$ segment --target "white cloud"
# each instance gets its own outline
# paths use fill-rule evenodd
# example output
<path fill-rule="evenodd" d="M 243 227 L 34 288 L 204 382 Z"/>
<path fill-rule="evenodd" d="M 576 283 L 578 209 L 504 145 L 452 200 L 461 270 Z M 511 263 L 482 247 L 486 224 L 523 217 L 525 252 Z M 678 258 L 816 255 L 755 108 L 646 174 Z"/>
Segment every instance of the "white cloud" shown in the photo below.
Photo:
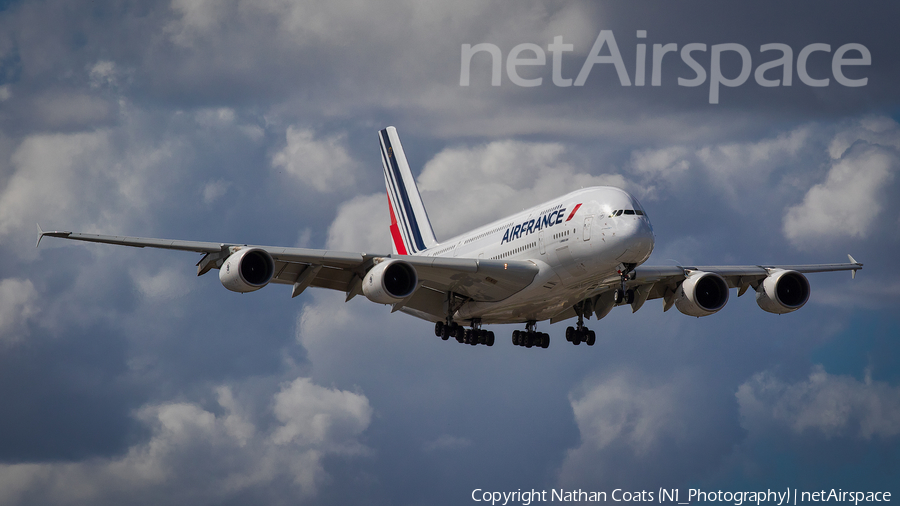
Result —
<path fill-rule="evenodd" d="M 832 159 L 840 159 L 850 147 L 858 141 L 890 147 L 900 150 L 900 124 L 889 118 L 882 116 L 870 116 L 861 119 L 853 125 L 837 133 L 832 140 L 828 147 L 829 154 Z"/>
<path fill-rule="evenodd" d="M 356 440 L 369 426 L 371 410 L 365 395 L 316 386 L 308 378 L 298 378 L 275 393 L 273 410 L 278 422 L 271 430 L 265 430 L 248 418 L 229 387 L 216 388 L 220 415 L 192 403 L 178 402 L 143 406 L 135 415 L 152 430 L 149 441 L 133 446 L 121 457 L 92 459 L 74 463 L 0 464 L 0 504 L 16 504 L 27 498 L 36 502 L 59 504 L 110 504 L 133 503 L 136 497 L 149 504 L 195 504 L 199 502 L 220 502 L 238 494 L 248 497 L 294 499 L 316 495 L 317 487 L 326 477 L 322 459 L 332 455 L 359 455 L 367 450 Z M 292 491 L 282 489 L 286 482 Z"/>
<path fill-rule="evenodd" d="M 109 135 L 105 132 L 65 135 L 39 135 L 26 138 L 12 155 L 12 164 L 16 171 L 0 196 L 0 236 L 6 236 L 25 227 L 27 222 L 29 229 L 34 227 L 29 223 L 39 221 L 40 216 L 70 216 L 70 212 L 80 205 L 78 190 L 87 175 L 95 175 L 90 167 L 91 162 L 96 164 L 98 159 L 108 159 L 110 150 Z"/>
<path fill-rule="evenodd" d="M 783 233 L 795 246 L 806 246 L 830 239 L 846 237 L 864 238 L 869 235 L 874 224 L 885 206 L 888 195 L 882 190 L 894 179 L 898 166 L 898 157 L 894 151 L 880 146 L 861 144 L 847 151 L 841 159 L 833 164 L 824 182 L 814 185 L 806 194 L 801 204 L 788 209 L 783 222 Z"/>
<path fill-rule="evenodd" d="M 653 482 L 661 479 L 674 480 L 718 467 L 723 457 L 729 454 L 740 437 L 733 411 L 719 403 L 720 393 L 705 379 L 683 370 L 668 376 L 638 369 L 624 369 L 611 373 L 604 373 L 604 377 L 587 379 L 581 390 L 569 395 L 569 399 L 581 439 L 578 446 L 569 450 L 559 469 L 558 481 L 561 486 L 581 486 L 585 483 L 600 486 L 626 487 L 630 484 Z M 690 455 L 689 464 L 673 467 L 672 455 Z"/>
<path fill-rule="evenodd" d="M 454 436 L 447 434 L 443 434 L 434 440 L 426 443 L 423 448 L 426 452 L 441 451 L 447 451 L 465 448 L 471 446 L 472 442 L 469 438 Z"/>
<path fill-rule="evenodd" d="M 140 293 L 145 297 L 153 299 L 171 299 L 181 297 L 190 292 L 192 285 L 184 276 L 184 272 L 174 268 L 165 268 L 154 274 L 150 274 L 144 270 L 138 269 L 132 269 L 130 274 Z"/>
<path fill-rule="evenodd" d="M 206 109 L 202 109 L 196 112 L 194 116 L 196 121 L 201 125 L 209 127 L 226 126 L 230 126 L 235 122 L 236 114 L 234 109 L 222 107 L 224 108 Z"/>
<path fill-rule="evenodd" d="M 386 193 L 380 193 L 372 195 L 355 197 L 341 205 L 335 218 L 328 229 L 326 248 L 335 250 L 380 253 L 391 253 L 391 241 L 389 228 L 390 222 Z"/>
<path fill-rule="evenodd" d="M 629 378 L 618 376 L 596 385 L 579 398 L 570 399 L 575 418 L 581 435 L 582 447 L 594 451 L 601 450 L 615 442 L 624 442 L 638 455 L 646 453 L 658 440 L 663 434 L 675 434 L 681 430 L 678 424 L 673 422 L 677 404 L 677 384 L 673 383 L 650 386 L 636 384 Z"/>
<path fill-rule="evenodd" d="M 36 223 L 56 229 L 60 227 L 75 231 L 107 233 L 112 230 L 121 230 L 130 219 L 142 219 L 152 202 L 167 199 L 166 188 L 179 183 L 177 168 L 168 163 L 172 158 L 174 143 L 162 142 L 152 146 L 132 145 L 123 150 L 116 144 L 117 138 L 112 131 L 101 130 L 88 133 L 35 135 L 25 138 L 13 152 L 11 159 L 14 172 L 0 195 L 0 237 L 25 245 Z M 34 254 L 34 248 L 18 250 L 23 254 Z"/>
<path fill-rule="evenodd" d="M 736 394 L 740 407 L 743 427 L 749 430 L 763 430 L 772 424 L 785 426 L 797 434 L 811 432 L 821 434 L 827 438 L 844 436 L 868 439 L 875 437 L 891 437 L 900 434 L 900 388 L 867 377 L 863 382 L 849 376 L 827 374 L 822 366 L 816 366 L 807 379 L 789 384 L 766 371 L 757 374 L 740 386 Z"/>
<path fill-rule="evenodd" d="M 690 157 L 690 151 L 681 145 L 658 149 L 645 149 L 632 152 L 630 165 L 643 183 L 643 191 L 642 198 L 653 199 L 658 198 L 661 193 L 671 188 L 675 182 L 689 174 L 691 166 Z"/>
<path fill-rule="evenodd" d="M 283 425 L 273 433 L 272 440 L 275 444 L 282 445 L 290 443 L 320 448 L 326 451 L 344 453 L 359 453 L 362 448 L 353 438 L 364 430 L 371 420 L 372 412 L 367 399 L 363 396 L 352 392 L 324 389 L 313 384 L 309 378 L 298 378 L 276 395 L 274 410 L 276 417 Z"/>
<path fill-rule="evenodd" d="M 810 127 L 802 126 L 773 137 L 767 138 L 754 142 L 728 143 L 704 146 L 694 153 L 703 170 L 703 177 L 707 178 L 726 198 L 724 200 L 744 212 L 751 213 L 769 199 L 779 196 L 778 188 L 772 185 L 770 178 L 774 175 L 781 179 L 785 166 L 802 162 L 803 150 L 811 145 L 811 140 L 815 132 Z"/>
<path fill-rule="evenodd" d="M 351 186 L 354 182 L 354 171 L 356 164 L 344 146 L 345 135 L 337 135 L 324 138 L 317 138 L 312 130 L 308 129 L 289 127 L 286 132 L 287 145 L 272 157 L 272 167 L 280 167 L 299 180 L 301 184 L 311 186 L 321 192 L 330 192 L 336 189 Z"/>
<path fill-rule="evenodd" d="M 114 62 L 106 60 L 100 60 L 91 67 L 89 72 L 89 76 L 92 88 L 98 88 L 104 86 L 115 86 L 117 83 L 117 76 L 118 72 Z"/>
<path fill-rule="evenodd" d="M 22 340 L 26 331 L 25 324 L 39 312 L 38 295 L 31 281 L 26 279 L 7 278 L 0 281 L 0 342 L 13 343 Z"/>
<path fill-rule="evenodd" d="M 202 190 L 202 195 L 204 203 L 209 204 L 213 203 L 225 194 L 231 186 L 230 182 L 223 180 L 217 180 L 215 181 L 211 181 L 205 184 Z"/>

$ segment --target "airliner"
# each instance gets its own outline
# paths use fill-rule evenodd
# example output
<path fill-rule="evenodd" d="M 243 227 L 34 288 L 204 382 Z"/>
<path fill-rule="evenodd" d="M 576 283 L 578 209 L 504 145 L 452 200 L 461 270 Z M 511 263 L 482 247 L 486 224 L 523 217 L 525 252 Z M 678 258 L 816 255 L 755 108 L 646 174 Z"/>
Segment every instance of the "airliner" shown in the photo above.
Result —
<path fill-rule="evenodd" d="M 511 332 L 514 346 L 548 348 L 551 336 L 537 329 L 538 322 L 577 319 L 564 333 L 568 342 L 593 346 L 597 335 L 584 324 L 585 319 L 603 319 L 615 306 L 630 306 L 635 313 L 650 299 L 663 299 L 664 312 L 674 306 L 683 314 L 697 317 L 713 315 L 727 303 L 730 289 L 736 288 L 739 297 L 752 287 L 761 310 L 782 315 L 798 310 L 809 300 L 810 286 L 805 273 L 852 270 L 853 277 L 863 265 L 848 255 L 850 263 L 807 265 L 696 266 L 644 266 L 654 247 L 654 233 L 647 213 L 635 197 L 616 187 L 594 187 L 581 189 L 442 242 L 437 241 L 395 127 L 388 127 L 378 132 L 390 214 L 391 254 L 385 254 L 87 234 L 62 231 L 44 232 L 38 224 L 38 246 L 45 236 L 100 243 L 189 251 L 204 254 L 197 264 L 199 276 L 218 268 L 220 282 L 229 290 L 242 293 L 256 291 L 271 283 L 291 285 L 294 298 L 311 286 L 343 291 L 348 301 L 358 295 L 435 324 L 434 333 L 445 341 L 452 337 L 460 343 L 492 346 L 496 336 L 482 326 L 493 324 L 525 324 L 525 329 Z"/>

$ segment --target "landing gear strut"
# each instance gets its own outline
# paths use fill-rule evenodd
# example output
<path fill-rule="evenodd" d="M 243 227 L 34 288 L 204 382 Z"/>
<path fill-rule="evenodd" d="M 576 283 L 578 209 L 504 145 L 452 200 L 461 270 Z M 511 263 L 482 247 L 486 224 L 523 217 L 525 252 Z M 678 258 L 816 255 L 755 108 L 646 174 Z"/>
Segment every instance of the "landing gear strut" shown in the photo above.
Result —
<path fill-rule="evenodd" d="M 566 337 L 567 341 L 571 342 L 575 345 L 579 345 L 581 342 L 585 342 L 589 346 L 594 346 L 596 339 L 596 335 L 594 331 L 588 329 L 584 324 L 584 316 L 588 305 L 583 301 L 575 306 L 575 309 L 578 316 L 577 326 L 573 328 L 571 326 L 566 329 Z"/>
<path fill-rule="evenodd" d="M 512 341 L 514 345 L 521 346 L 528 348 L 537 347 L 544 348 L 548 348 L 550 343 L 550 338 L 549 334 L 536 331 L 536 321 L 532 320 L 526 323 L 526 330 L 524 331 L 515 330 L 512 334 Z"/>
<path fill-rule="evenodd" d="M 620 266 L 619 272 L 621 279 L 620 287 L 615 290 L 614 295 L 614 300 L 615 304 L 632 304 L 634 300 L 634 290 L 626 288 L 626 283 L 634 267 L 634 264 L 625 264 Z"/>

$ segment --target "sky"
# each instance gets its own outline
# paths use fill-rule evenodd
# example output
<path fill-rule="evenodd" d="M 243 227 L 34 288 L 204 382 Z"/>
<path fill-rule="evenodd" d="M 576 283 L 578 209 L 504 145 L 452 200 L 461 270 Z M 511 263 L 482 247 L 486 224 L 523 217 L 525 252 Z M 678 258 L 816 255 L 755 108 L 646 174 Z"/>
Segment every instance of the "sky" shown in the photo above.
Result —
<path fill-rule="evenodd" d="M 473 1 L 297 2 L 283 0 L 34 2 L 0 3 L 0 470 L 0 505 L 276 504 L 472 505 L 482 492 L 549 491 L 679 491 L 838 490 L 900 494 L 900 265 L 900 46 L 894 29 L 900 9 L 895 2 L 717 2 Z M 291 300 L 289 287 L 273 286 L 245 295 L 225 291 L 213 273 L 196 277 L 196 254 L 69 242 L 48 237 L 35 249 L 36 229 L 166 238 L 390 253 L 389 221 L 376 132 L 396 125 L 439 241 L 584 186 L 618 185 L 639 198 L 654 226 L 657 244 L 648 265 L 729 265 L 835 263 L 852 256 L 866 265 L 853 280 L 848 272 L 810 274 L 811 300 L 787 316 L 765 313 L 748 293 L 712 316 L 693 319 L 650 300 L 637 314 L 624 306 L 586 324 L 598 334 L 595 347 L 573 347 L 562 339 L 567 323 L 537 325 L 553 337 L 549 350 L 511 346 L 512 325 L 496 325 L 497 345 L 472 347 L 434 338 L 432 325 L 359 297 L 344 303 L 344 294 L 314 288 Z"/>

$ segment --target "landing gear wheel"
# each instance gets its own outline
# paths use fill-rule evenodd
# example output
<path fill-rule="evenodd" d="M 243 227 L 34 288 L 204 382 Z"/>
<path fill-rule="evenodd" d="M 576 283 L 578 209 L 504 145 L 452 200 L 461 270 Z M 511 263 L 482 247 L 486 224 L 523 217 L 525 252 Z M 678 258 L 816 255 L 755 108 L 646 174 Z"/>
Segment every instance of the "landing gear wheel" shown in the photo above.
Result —
<path fill-rule="evenodd" d="M 565 333 L 566 339 L 568 342 L 572 342 L 575 331 L 575 330 L 572 326 L 568 327 L 567 328 Z"/>
<path fill-rule="evenodd" d="M 624 299 L 624 295 L 622 290 L 617 288 L 614 292 L 614 303 L 616 304 L 620 304 L 622 303 Z"/>
<path fill-rule="evenodd" d="M 494 345 L 495 337 L 493 331 L 489 331 L 488 330 L 485 344 L 490 347 Z"/>
<path fill-rule="evenodd" d="M 549 347 L 550 343 L 550 338 L 549 334 L 543 332 L 541 342 L 541 347 L 545 349 Z"/>
<path fill-rule="evenodd" d="M 442 333 L 444 328 L 444 323 L 440 321 L 439 321 L 435 323 L 435 336 L 440 337 L 442 337 Z"/>
<path fill-rule="evenodd" d="M 595 332 L 591 330 L 590 329 L 587 333 L 586 343 L 588 346 L 592 346 L 595 344 L 596 336 Z"/>
<path fill-rule="evenodd" d="M 512 334 L 512 341 L 514 345 L 519 346 L 520 344 L 520 331 L 516 330 L 514 330 Z"/>
<path fill-rule="evenodd" d="M 625 303 L 628 304 L 632 304 L 634 301 L 634 290 L 628 289 L 630 290 L 626 290 L 625 295 Z"/>
<path fill-rule="evenodd" d="M 583 332 L 580 330 L 575 330 L 573 333 L 572 343 L 576 346 L 580 344 L 582 340 L 582 336 Z"/>

